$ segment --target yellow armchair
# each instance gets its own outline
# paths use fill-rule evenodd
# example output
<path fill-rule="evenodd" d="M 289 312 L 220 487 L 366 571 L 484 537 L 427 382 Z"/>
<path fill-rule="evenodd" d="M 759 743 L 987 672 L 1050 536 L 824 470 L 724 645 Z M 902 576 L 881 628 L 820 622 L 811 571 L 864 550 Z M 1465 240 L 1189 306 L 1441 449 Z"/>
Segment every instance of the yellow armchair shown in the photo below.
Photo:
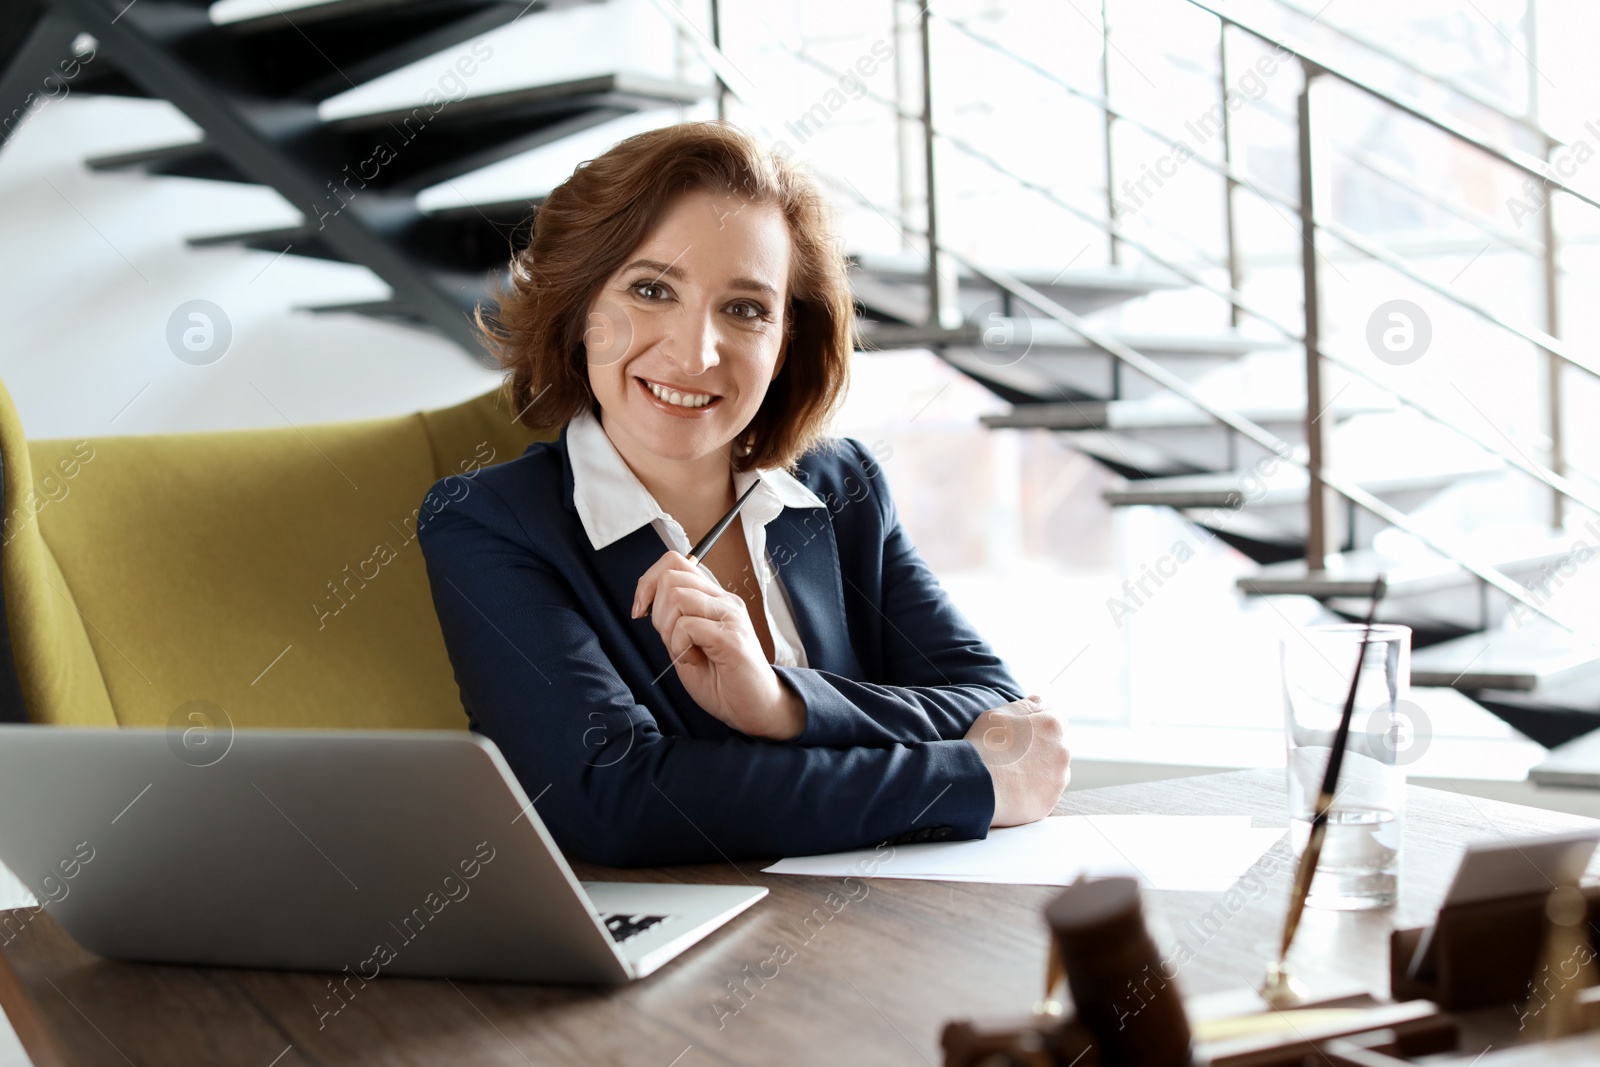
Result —
<path fill-rule="evenodd" d="M 466 728 L 466 721 L 434 611 L 415 524 L 427 490 L 437 479 L 516 458 L 540 436 L 513 422 L 499 389 L 454 407 L 390 418 L 261 430 L 27 441 L 9 394 L 0 383 L 0 468 L 4 478 L 0 541 L 0 580 L 15 678 L 0 665 L 0 717 L 49 724 L 165 726 L 191 700 L 213 703 L 238 727 Z"/>

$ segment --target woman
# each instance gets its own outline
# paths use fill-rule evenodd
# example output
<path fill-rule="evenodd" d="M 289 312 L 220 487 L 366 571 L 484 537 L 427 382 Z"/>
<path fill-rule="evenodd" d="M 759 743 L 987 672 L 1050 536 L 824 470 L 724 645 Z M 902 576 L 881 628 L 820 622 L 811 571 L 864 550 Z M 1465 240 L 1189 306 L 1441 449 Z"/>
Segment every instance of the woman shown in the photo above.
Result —
<path fill-rule="evenodd" d="M 418 529 L 441 627 L 472 728 L 495 740 L 563 850 L 601 864 L 640 865 L 824 852 L 894 841 L 984 837 L 989 826 L 1033 821 L 1052 811 L 1070 773 L 1060 722 L 1021 687 L 949 601 L 901 527 L 881 468 L 860 441 L 822 437 L 847 384 L 853 305 L 824 202 L 813 183 L 732 125 L 690 123 L 630 137 L 581 167 L 544 202 L 491 325 L 481 323 L 506 368 L 511 408 L 530 428 L 562 427 L 559 441 L 531 445 L 520 459 L 484 469 Z M 689 563 L 689 550 L 757 480 L 761 484 L 703 562 Z"/>

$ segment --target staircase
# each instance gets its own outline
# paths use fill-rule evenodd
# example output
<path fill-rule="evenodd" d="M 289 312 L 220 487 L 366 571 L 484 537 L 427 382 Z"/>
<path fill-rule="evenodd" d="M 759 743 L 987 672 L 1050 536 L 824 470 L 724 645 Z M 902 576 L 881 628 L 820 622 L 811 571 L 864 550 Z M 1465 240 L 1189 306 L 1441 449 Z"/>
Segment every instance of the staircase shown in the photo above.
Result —
<path fill-rule="evenodd" d="M 1382 617 L 1415 628 L 1414 683 L 1459 688 L 1537 740 L 1553 745 L 1600 726 L 1600 648 L 1551 614 L 1537 588 L 1571 554 L 1574 535 L 1561 519 L 1600 508 L 1562 465 L 1558 420 L 1552 455 L 1533 458 L 1508 441 L 1451 420 L 1336 349 L 1318 285 L 1325 245 L 1350 248 L 1417 282 L 1417 268 L 1341 224 L 1315 203 L 1308 162 L 1320 146 L 1313 88 L 1335 81 L 1527 174 L 1560 145 L 1534 121 L 1336 26 L 1333 43 L 1306 44 L 1286 29 L 1319 21 L 1289 0 L 1234 4 L 1171 0 L 1172 7 L 1213 17 L 1222 47 L 1218 96 L 1232 83 L 1227 50 L 1248 39 L 1299 55 L 1304 71 L 1299 114 L 1280 114 L 1299 143 L 1300 198 L 1254 179 L 1227 155 L 1197 154 L 1189 166 L 1214 171 L 1228 220 L 1226 248 L 1183 260 L 1142 217 L 1137 229 L 1116 208 L 1116 152 L 1107 147 L 1107 200 L 1091 207 L 1067 198 L 906 109 L 904 100 L 880 100 L 935 141 L 996 172 L 1106 235 L 1112 263 L 1057 272 L 991 270 L 938 241 L 937 271 L 922 253 L 851 255 L 860 348 L 929 350 L 1012 406 L 983 420 L 992 430 L 1047 429 L 1121 477 L 1105 497 L 1113 507 L 1167 507 L 1206 527 L 1260 565 L 1238 585 L 1246 597 L 1313 597 L 1335 614 L 1356 618 L 1377 571 L 1391 579 Z M 203 131 L 198 139 L 87 160 L 92 171 L 250 183 L 273 188 L 303 214 L 298 226 L 187 236 L 192 249 L 232 246 L 364 265 L 391 288 L 387 300 L 310 307 L 325 314 L 353 312 L 436 332 L 484 362 L 469 313 L 499 283 L 546 190 L 530 186 L 512 197 L 441 207 L 420 194 L 432 187 L 542 146 L 555 150 L 622 117 L 738 93 L 738 75 L 703 34 L 693 40 L 718 82 L 683 84 L 623 68 L 574 79 L 542 81 L 534 69 L 516 86 L 469 91 L 484 35 L 518 21 L 584 18 L 585 2 L 468 0 L 330 0 L 262 12 L 232 0 L 22 0 L 22 20 L 0 31 L 0 110 L 20 110 L 44 74 L 71 60 L 86 33 L 96 49 L 73 91 L 168 99 Z M 1312 235 L 1298 254 L 1309 314 L 1286 314 L 1245 293 L 1246 253 L 1234 243 L 1234 219 L 1247 198 L 1264 201 Z M 1442 540 L 1413 517 L 1457 486 L 1530 476 L 1550 492 L 1554 521 L 1532 530 L 1512 523 Z M 1107 84 L 1089 89 L 1010 52 L 965 24 L 923 9 L 922 33 L 934 22 L 1060 88 L 1064 102 L 1092 108 L 1105 124 L 1174 140 L 1172 131 L 1115 102 Z M 407 109 L 330 108 L 331 98 L 449 49 L 455 61 L 446 91 Z M 1428 287 L 1477 315 L 1484 334 L 1506 330 L 1541 347 L 1556 412 L 1562 373 L 1596 371 L 1559 342 L 1554 306 L 1539 324 L 1519 323 L 1426 278 Z M 1497 113 L 1516 144 L 1503 145 L 1445 114 L 1347 72 L 1377 63 L 1437 92 L 1455 92 Z M 1125 311 L 1182 294 L 1207 294 L 1228 309 L 1231 325 L 1168 334 L 1122 327 Z M 1299 369 L 1296 389 L 1234 394 L 1212 387 L 1244 364 Z M 1486 229 L 1491 239 L 1540 257 L 1556 278 L 1558 236 L 1546 210 L 1543 240 Z M 1359 152 L 1350 158 L 1380 178 L 1438 200 L 1402 163 Z M 900 223 L 909 247 L 938 232 L 939 198 L 927 196 L 925 224 Z M 1446 204 L 1451 216 L 1484 224 L 1470 209 Z"/>
<path fill-rule="evenodd" d="M 1562 465 L 1559 419 L 1562 373 L 1595 369 L 1556 337 L 1557 235 L 1550 226 L 1540 242 L 1514 233 L 1464 206 L 1444 204 L 1444 211 L 1481 229 L 1491 241 L 1535 256 L 1546 277 L 1545 321 L 1527 324 L 1426 277 L 1419 268 L 1318 212 L 1311 200 L 1315 182 L 1302 180 L 1299 202 L 1263 188 L 1228 162 L 1195 159 L 1221 178 L 1230 219 L 1246 191 L 1274 204 L 1320 240 L 1301 242 L 1305 292 L 1319 294 L 1316 275 L 1327 235 L 1477 316 L 1484 336 L 1504 331 L 1538 346 L 1533 356 L 1549 359 L 1548 405 L 1556 438 L 1548 460 L 1532 458 L 1509 440 L 1441 416 L 1438 408 L 1355 367 L 1349 353 L 1329 353 L 1321 315 L 1290 324 L 1240 293 L 1241 258 L 1229 234 L 1226 283 L 1218 284 L 1118 226 L 1114 209 L 1095 218 L 1071 203 L 1056 205 L 1104 229 L 1118 249 L 1135 251 L 1151 275 L 1209 292 L 1233 306 L 1235 324 L 1250 318 L 1277 330 L 1276 342 L 1235 330 L 1188 337 L 1152 337 L 1105 327 L 1092 339 L 1082 328 L 1119 304 L 1082 293 L 1058 278 L 1013 277 L 1022 286 L 984 285 L 981 271 L 963 271 L 959 288 L 960 329 L 929 326 L 927 270 L 912 264 L 884 301 L 865 300 L 864 338 L 879 347 L 924 345 L 1013 405 L 1011 412 L 982 419 L 991 428 L 1051 429 L 1126 480 L 1104 494 L 1113 507 L 1171 507 L 1262 564 L 1237 584 L 1244 595 L 1312 597 L 1338 616 L 1360 619 L 1376 573 L 1387 573 L 1390 590 L 1379 617 L 1414 629 L 1413 682 L 1462 690 L 1539 742 L 1555 746 L 1600 726 L 1600 645 L 1548 612 L 1540 588 L 1579 542 L 1573 508 L 1600 515 L 1600 501 Z M 1189 1 L 1217 18 L 1225 58 L 1229 39 L 1248 38 L 1301 56 L 1305 72 L 1299 114 L 1281 114 L 1299 141 L 1302 169 L 1316 147 L 1311 85 L 1336 80 L 1542 182 L 1559 141 L 1528 117 L 1506 110 L 1477 88 L 1437 77 L 1367 39 L 1332 27 L 1339 49 L 1298 45 L 1259 16 L 1276 8 L 1279 22 L 1317 23 L 1323 16 L 1285 0 L 1229 5 Z M 1431 500 L 1469 482 L 1494 484 L 1529 475 L 1551 490 L 1553 523 L 1508 522 L 1441 540 L 1406 520 Z M 1348 52 L 1486 108 L 1515 135 L 1503 146 L 1440 112 L 1374 87 L 1342 69 Z M 1310 366 L 1320 388 L 1310 394 L 1236 397 L 1231 405 L 1202 400 L 1209 380 L 1240 359 L 1288 359 Z M 1117 106 L 1107 93 L 1077 86 L 955 23 L 956 29 L 1057 84 L 1071 97 L 1171 144 L 1177 138 Z M 1369 153 L 1351 153 L 1352 163 L 1435 202 L 1423 179 Z M 1137 373 L 1119 348 L 1132 350 L 1172 376 L 1165 383 Z M 1328 379 L 1341 371 L 1363 399 L 1343 401 Z M 1023 297 L 1029 288 L 1072 314 L 1056 315 Z M 1332 493 L 1331 453 L 1350 492 Z M 1018 186 L 1039 194 L 1041 186 L 1018 175 Z M 1592 208 L 1594 200 L 1554 183 Z M 1224 57 L 1219 89 L 1231 82 Z"/>
<path fill-rule="evenodd" d="M 622 70 L 571 81 L 541 84 L 534 76 L 513 89 L 473 94 L 470 82 L 494 52 L 480 37 L 520 19 L 555 18 L 587 4 L 539 0 L 335 0 L 228 19 L 228 5 L 169 0 L 28 0 L 32 27 L 12 51 L 0 89 L 0 106 L 19 107 L 38 80 L 32 75 L 69 59 L 72 41 L 81 33 L 94 38 L 96 53 L 72 86 L 77 92 L 165 98 L 203 130 L 202 139 L 87 161 L 92 169 L 264 184 L 282 195 L 306 220 L 298 227 L 264 233 L 201 236 L 190 243 L 198 247 L 226 243 L 362 264 L 388 284 L 394 295 L 383 303 L 346 308 L 435 330 L 486 362 L 469 317 L 496 271 L 504 271 L 519 228 L 532 216 L 528 202 L 460 212 L 426 211 L 418 202 L 419 191 L 625 115 L 705 99 L 709 86 L 676 84 Z M 331 115 L 327 100 L 445 50 L 453 52 L 439 73 L 438 89 L 411 108 Z"/>

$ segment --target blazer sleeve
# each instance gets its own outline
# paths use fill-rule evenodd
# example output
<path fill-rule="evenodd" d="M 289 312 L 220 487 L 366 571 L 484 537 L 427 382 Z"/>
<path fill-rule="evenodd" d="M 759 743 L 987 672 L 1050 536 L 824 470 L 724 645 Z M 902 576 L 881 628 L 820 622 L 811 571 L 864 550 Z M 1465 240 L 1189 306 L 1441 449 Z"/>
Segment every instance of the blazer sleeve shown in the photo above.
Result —
<path fill-rule="evenodd" d="M 877 522 L 861 524 L 872 536 L 839 538 L 844 598 L 856 620 L 877 630 L 874 643 L 881 651 L 881 675 L 871 683 L 822 670 L 782 666 L 774 668 L 805 702 L 807 714 L 804 732 L 786 743 L 801 745 L 881 745 L 910 740 L 933 741 L 961 739 L 980 713 L 1026 696 L 1013 675 L 952 602 L 902 526 L 882 469 L 861 441 L 843 439 L 867 490 L 857 499 L 848 492 L 845 507 L 873 507 Z M 855 547 L 861 559 L 842 558 Z"/>
<path fill-rule="evenodd" d="M 976 748 L 963 740 L 915 740 L 876 747 L 799 746 L 732 735 L 718 740 L 665 734 L 612 665 L 566 578 L 535 547 L 515 515 L 494 490 L 479 481 L 463 497 L 449 501 L 418 528 L 444 641 L 471 725 L 497 744 L 564 852 L 612 866 L 669 864 L 818 853 L 866 847 L 911 833 L 932 837 L 985 837 L 994 807 L 993 782 Z"/>

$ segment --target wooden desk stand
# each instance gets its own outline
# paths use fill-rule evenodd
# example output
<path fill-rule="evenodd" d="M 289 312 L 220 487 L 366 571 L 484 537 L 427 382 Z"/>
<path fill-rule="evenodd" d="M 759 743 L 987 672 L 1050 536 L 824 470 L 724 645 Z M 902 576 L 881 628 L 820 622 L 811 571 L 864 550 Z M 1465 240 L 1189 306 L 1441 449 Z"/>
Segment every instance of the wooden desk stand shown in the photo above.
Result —
<path fill-rule="evenodd" d="M 1395 1000 L 1429 999 L 1447 1010 L 1467 1010 L 1516 1003 L 1528 997 L 1548 926 L 1544 915 L 1547 893 L 1536 893 L 1440 908 L 1431 947 L 1415 977 L 1407 974 L 1415 951 L 1427 928 L 1395 929 L 1390 936 L 1390 991 Z M 1600 918 L 1600 885 L 1583 889 L 1588 902 L 1591 944 Z"/>
<path fill-rule="evenodd" d="M 1447 1053 L 1457 1048 L 1457 1022 L 1427 1003 L 1383 1004 L 1364 997 L 1362 1003 L 1333 1002 L 1328 1007 L 1359 1007 L 1360 1014 L 1348 1019 L 1318 1019 L 1314 1004 L 1304 1013 L 1306 1017 L 1267 1031 L 1206 1039 L 1203 1025 L 1198 1026 L 1192 1052 L 1194 1067 L 1300 1067 L 1309 1061 L 1334 1063 L 1337 1067 L 1395 1067 L 1409 1063 L 1409 1057 Z M 1027 1016 L 950 1022 L 943 1031 L 944 1067 L 1100 1067 L 1104 1061 L 1093 1035 L 1071 1015 L 1035 1013 Z M 1269 1021 L 1293 1017 L 1293 1013 L 1262 1012 Z"/>

